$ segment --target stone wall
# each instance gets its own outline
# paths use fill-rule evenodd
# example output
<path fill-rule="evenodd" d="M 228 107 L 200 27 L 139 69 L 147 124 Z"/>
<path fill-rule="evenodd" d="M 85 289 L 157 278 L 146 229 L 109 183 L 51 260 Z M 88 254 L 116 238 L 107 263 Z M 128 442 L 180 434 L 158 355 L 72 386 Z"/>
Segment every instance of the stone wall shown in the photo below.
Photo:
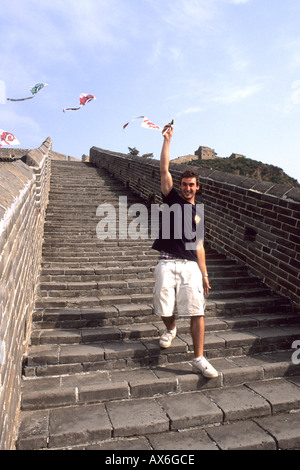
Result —
<path fill-rule="evenodd" d="M 205 204 L 207 239 L 214 248 L 248 266 L 249 270 L 274 290 L 288 296 L 298 307 L 300 303 L 300 189 L 271 183 L 209 169 L 188 166 L 188 169 L 194 168 L 199 174 L 201 185 L 201 193 L 196 200 Z M 107 169 L 127 186 L 140 195 L 149 203 L 160 202 L 160 184 L 159 161 L 155 160 L 148 161 L 141 158 L 108 151 L 94 147 L 90 151 L 90 162 Z M 174 186 L 178 188 L 180 175 L 187 167 L 171 163 L 170 168 L 174 181 Z"/>
<path fill-rule="evenodd" d="M 50 182 L 50 158 L 52 142 L 49 137 L 38 149 L 27 151 L 20 159 L 13 161 L 0 161 L 0 450 L 7 450 L 13 448 L 21 393 L 20 392 L 22 360 L 29 341 L 32 314 L 36 295 L 40 265 L 44 221 Z"/>

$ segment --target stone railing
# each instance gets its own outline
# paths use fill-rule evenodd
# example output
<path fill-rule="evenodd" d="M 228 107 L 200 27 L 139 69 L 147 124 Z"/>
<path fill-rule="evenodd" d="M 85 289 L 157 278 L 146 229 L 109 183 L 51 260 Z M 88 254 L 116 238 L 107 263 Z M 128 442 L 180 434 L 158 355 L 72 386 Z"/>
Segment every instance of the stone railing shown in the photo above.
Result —
<path fill-rule="evenodd" d="M 48 199 L 51 165 L 50 160 L 52 141 L 49 137 L 38 149 L 28 151 L 22 156 L 10 158 L 0 158 L 0 450 L 7 450 L 13 448 L 21 393 L 20 389 L 23 357 L 26 352 L 30 334 L 32 314 L 36 297 L 41 258 L 45 212 Z"/>
<path fill-rule="evenodd" d="M 209 169 L 176 164 L 171 162 L 170 167 L 174 182 L 174 186 L 178 187 L 181 173 L 187 168 L 197 170 L 201 184 L 201 193 L 197 198 L 197 202 L 203 202 L 205 206 L 206 227 L 207 239 L 212 247 L 248 266 L 249 270 L 275 291 L 288 296 L 298 308 L 300 303 L 300 189 L 271 183 Z M 112 152 L 94 147 L 90 149 L 90 162 L 104 168 L 145 199 L 147 203 L 160 202 L 160 182 L 159 161 Z"/>

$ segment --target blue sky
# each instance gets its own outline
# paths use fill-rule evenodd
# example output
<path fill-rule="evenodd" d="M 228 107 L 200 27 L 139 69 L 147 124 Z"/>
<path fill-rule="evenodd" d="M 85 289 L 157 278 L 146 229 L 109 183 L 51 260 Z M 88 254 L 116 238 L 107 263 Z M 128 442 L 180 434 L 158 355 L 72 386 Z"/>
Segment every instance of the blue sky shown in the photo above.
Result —
<path fill-rule="evenodd" d="M 30 101 L 0 103 L 0 128 L 13 132 L 20 142 L 20 148 L 36 148 L 48 136 L 53 137 L 53 150 L 79 158 L 93 146 L 128 153 L 128 147 L 136 147 L 141 153 L 154 153 L 155 158 L 159 158 L 162 141 L 160 132 L 141 128 L 138 121 L 131 123 L 123 133 L 122 126 L 132 118 L 145 115 L 156 124 L 164 126 L 171 118 L 175 118 L 175 129 L 171 150 L 171 158 L 194 153 L 200 145 L 214 148 L 219 156 L 228 158 L 233 152 L 283 168 L 287 173 L 300 181 L 300 0 L 37 0 L 2 0 L 0 24 L 0 81 L 5 84 L 7 98 L 18 98 L 29 96 L 29 89 L 39 81 L 49 84 Z M 80 93 L 94 94 L 97 98 L 79 111 L 62 113 L 62 108 L 78 105 Z"/>

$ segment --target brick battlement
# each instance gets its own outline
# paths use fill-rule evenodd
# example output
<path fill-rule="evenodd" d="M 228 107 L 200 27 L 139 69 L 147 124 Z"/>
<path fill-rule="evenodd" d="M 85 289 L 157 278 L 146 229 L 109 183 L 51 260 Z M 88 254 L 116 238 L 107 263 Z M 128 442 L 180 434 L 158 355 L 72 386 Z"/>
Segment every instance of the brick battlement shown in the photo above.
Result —
<path fill-rule="evenodd" d="M 247 265 L 250 271 L 275 291 L 288 296 L 296 305 L 300 304 L 300 189 L 268 182 L 263 182 L 246 177 L 203 168 L 195 167 L 201 181 L 201 192 L 197 200 L 205 204 L 207 239 L 212 247 L 230 256 Z M 116 153 L 94 147 L 90 151 L 90 162 L 107 169 L 132 190 L 149 202 L 160 202 L 160 184 L 159 161 L 147 160 L 139 157 Z M 170 167 L 175 187 L 178 187 L 181 173 L 186 169 L 186 165 L 179 165 L 171 162 Z"/>
<path fill-rule="evenodd" d="M 4 161 L 0 161 L 0 411 L 0 449 L 10 449 L 13 445 L 17 414 L 20 405 L 21 389 L 21 375 L 22 360 L 29 342 L 32 314 L 36 297 L 40 267 L 42 248 L 44 221 L 50 183 L 50 158 L 52 141 L 49 137 L 38 149 L 28 151 L 14 152 L 21 159 Z"/>

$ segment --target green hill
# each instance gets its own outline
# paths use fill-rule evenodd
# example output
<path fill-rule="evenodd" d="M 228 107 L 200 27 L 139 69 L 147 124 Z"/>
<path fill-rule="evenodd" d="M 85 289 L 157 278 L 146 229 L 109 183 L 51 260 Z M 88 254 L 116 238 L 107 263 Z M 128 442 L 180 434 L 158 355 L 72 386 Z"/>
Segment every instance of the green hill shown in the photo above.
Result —
<path fill-rule="evenodd" d="M 299 181 L 289 176 L 280 168 L 276 166 L 260 162 L 249 158 L 243 157 L 235 158 L 229 157 L 227 158 L 218 158 L 210 160 L 194 160 L 188 163 L 191 165 L 198 165 L 207 167 L 213 169 L 248 177 L 254 178 L 260 181 L 269 181 L 278 184 L 283 184 L 300 187 Z"/>

